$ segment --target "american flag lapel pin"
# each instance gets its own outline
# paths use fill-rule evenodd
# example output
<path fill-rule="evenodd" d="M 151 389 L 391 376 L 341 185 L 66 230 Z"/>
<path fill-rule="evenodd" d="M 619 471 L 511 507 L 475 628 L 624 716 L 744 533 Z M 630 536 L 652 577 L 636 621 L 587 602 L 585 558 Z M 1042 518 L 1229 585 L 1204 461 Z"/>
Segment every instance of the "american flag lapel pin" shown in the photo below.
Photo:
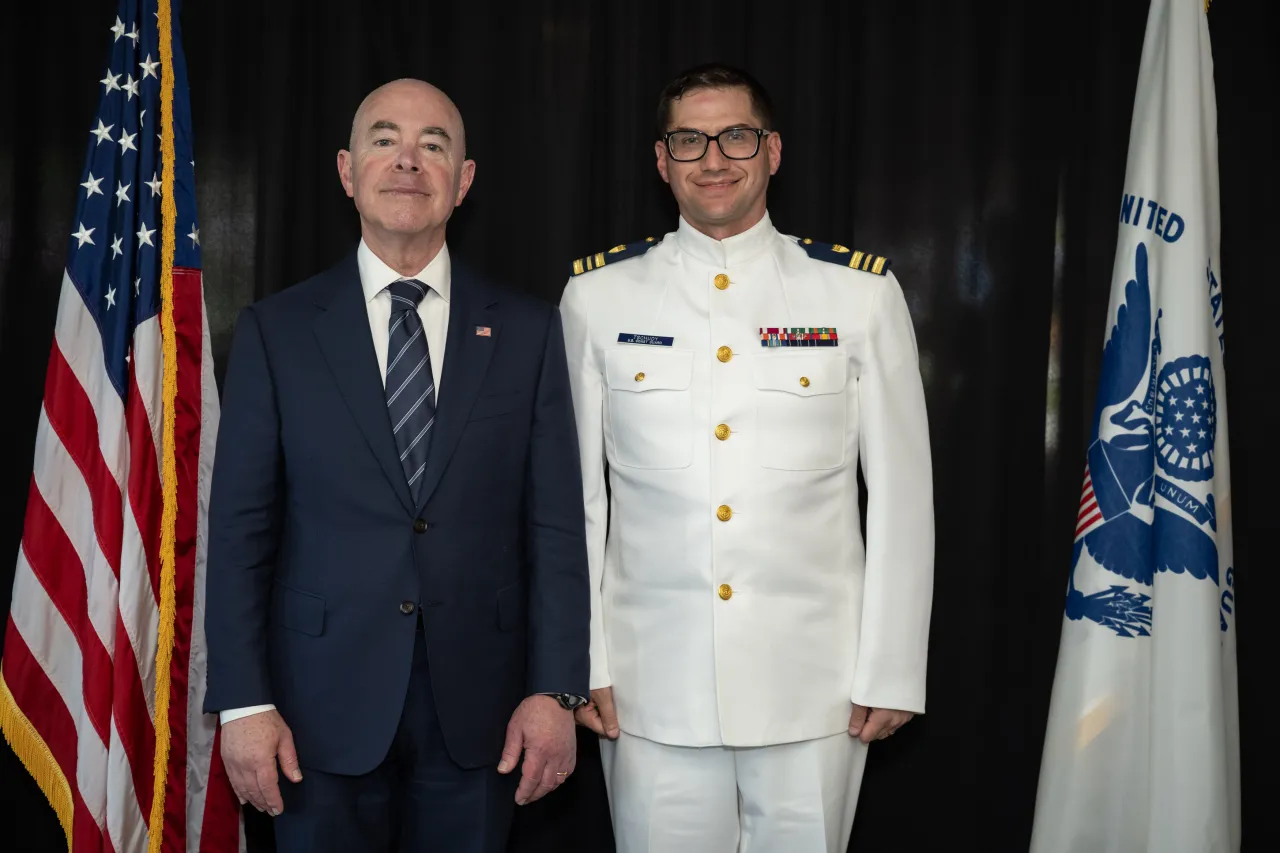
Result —
<path fill-rule="evenodd" d="M 491 328 L 487 326 L 475 326 L 475 332 L 476 336 L 491 337 Z"/>

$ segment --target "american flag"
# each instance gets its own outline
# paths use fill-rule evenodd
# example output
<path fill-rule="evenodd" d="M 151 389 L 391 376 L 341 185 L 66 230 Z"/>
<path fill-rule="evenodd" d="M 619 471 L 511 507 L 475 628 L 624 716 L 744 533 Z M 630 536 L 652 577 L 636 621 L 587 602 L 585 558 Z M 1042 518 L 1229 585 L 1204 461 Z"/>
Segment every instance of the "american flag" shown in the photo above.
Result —
<path fill-rule="evenodd" d="M 70 851 L 235 851 L 244 849 L 239 807 L 219 758 L 216 716 L 201 714 L 205 683 L 203 614 L 207 495 L 219 409 L 203 297 L 189 98 L 175 0 L 121 0 L 109 29 L 109 52 L 79 185 L 36 439 L 35 456 L 0 668 L 0 725 L 8 742 L 42 789 L 62 824 Z"/>
<path fill-rule="evenodd" d="M 1075 536 L 1076 542 L 1103 524 L 1104 520 L 1093 487 L 1091 473 L 1087 463 L 1077 519 L 1077 526 Z"/>

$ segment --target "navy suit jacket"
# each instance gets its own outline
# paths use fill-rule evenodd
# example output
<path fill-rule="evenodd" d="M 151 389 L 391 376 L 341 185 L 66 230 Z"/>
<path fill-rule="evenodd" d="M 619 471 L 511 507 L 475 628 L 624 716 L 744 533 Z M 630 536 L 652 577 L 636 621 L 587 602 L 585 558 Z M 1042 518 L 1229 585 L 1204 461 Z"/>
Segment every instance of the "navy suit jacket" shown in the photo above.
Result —
<path fill-rule="evenodd" d="M 498 763 L 510 715 L 525 696 L 546 691 L 588 695 L 589 597 L 579 456 L 561 327 L 554 306 L 493 285 L 454 261 L 444 368 L 420 501 L 415 506 L 398 459 L 354 252 L 336 267 L 244 309 L 237 321 L 225 381 L 209 511 L 206 632 L 208 649 L 206 712 L 274 702 L 292 731 L 301 764 L 326 772 L 357 775 L 375 768 L 387 754 L 403 710 L 420 608 L 440 726 L 449 755 L 465 769 Z"/>

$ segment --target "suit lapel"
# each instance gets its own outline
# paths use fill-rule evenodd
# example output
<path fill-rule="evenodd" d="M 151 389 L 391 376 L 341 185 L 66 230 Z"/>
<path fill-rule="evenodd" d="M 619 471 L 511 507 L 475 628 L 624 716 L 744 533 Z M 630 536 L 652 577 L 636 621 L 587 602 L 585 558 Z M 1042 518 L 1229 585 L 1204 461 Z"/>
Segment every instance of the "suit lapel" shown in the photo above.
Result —
<path fill-rule="evenodd" d="M 500 330 L 496 296 L 484 281 L 455 260 L 452 266 L 450 312 L 441 386 L 437 401 L 436 418 L 418 505 L 425 505 L 438 485 L 461 436 L 487 370 Z M 489 335 L 477 335 L 477 329 L 488 327 Z"/>
<path fill-rule="evenodd" d="M 360 430 L 397 496 L 410 513 L 414 509 L 391 429 L 384 390 L 370 333 L 369 320 L 355 255 L 353 254 L 329 273 L 332 280 L 330 288 L 316 300 L 324 311 L 314 323 L 314 331 L 325 359 L 335 379 L 337 386 Z"/>

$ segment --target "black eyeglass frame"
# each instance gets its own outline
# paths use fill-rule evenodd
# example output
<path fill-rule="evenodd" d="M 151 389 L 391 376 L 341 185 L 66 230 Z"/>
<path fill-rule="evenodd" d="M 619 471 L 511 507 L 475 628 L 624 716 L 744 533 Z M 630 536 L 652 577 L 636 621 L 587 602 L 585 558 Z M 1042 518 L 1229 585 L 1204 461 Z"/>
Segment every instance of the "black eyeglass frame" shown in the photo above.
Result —
<path fill-rule="evenodd" d="M 759 154 L 761 141 L 765 136 L 770 135 L 773 131 L 761 128 L 746 127 L 738 126 L 723 129 L 720 133 L 713 135 L 691 128 L 671 130 L 661 137 L 670 157 L 677 162 L 695 162 L 705 157 L 710 148 L 710 143 L 715 142 L 720 149 L 721 155 L 730 160 L 751 160 Z M 719 141 L 719 137 L 730 132 L 750 132 L 756 135 L 756 144 L 752 153 L 748 156 L 732 156 L 725 152 Z M 670 139 L 677 134 L 697 134 L 704 137 L 706 141 L 701 154 L 694 158 L 682 159 L 676 156 L 672 150 Z"/>

